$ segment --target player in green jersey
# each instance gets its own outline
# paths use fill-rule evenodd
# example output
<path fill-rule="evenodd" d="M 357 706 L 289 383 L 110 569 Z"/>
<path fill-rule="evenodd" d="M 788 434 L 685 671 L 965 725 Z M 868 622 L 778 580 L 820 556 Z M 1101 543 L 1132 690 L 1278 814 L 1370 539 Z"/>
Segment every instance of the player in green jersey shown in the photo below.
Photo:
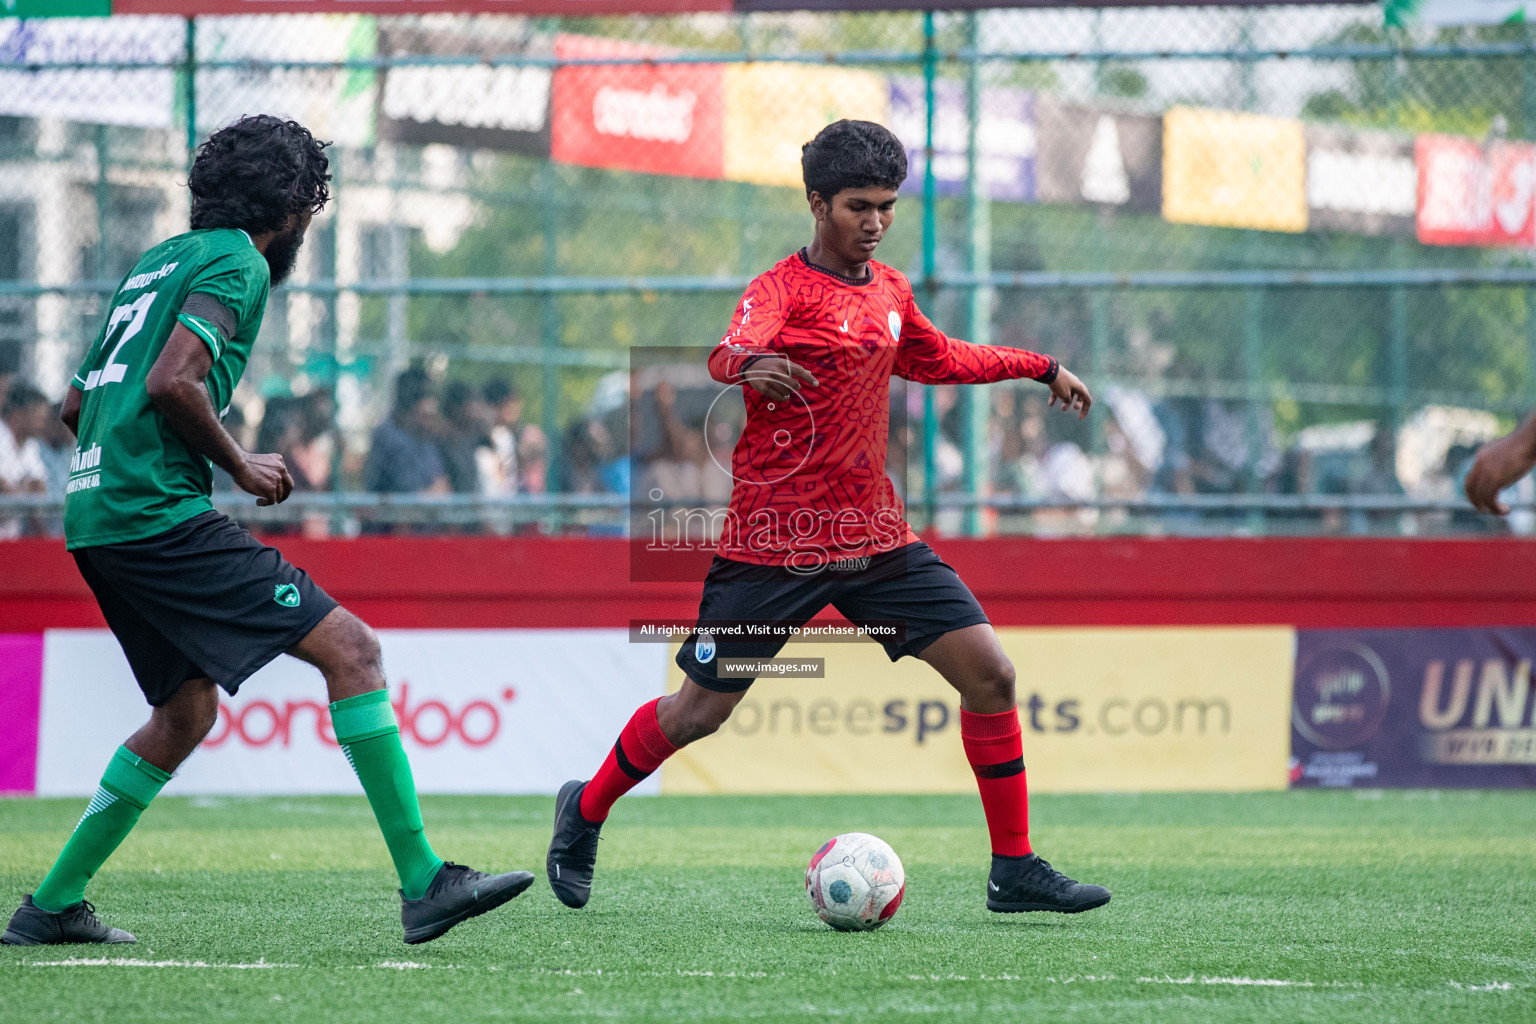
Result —
<path fill-rule="evenodd" d="M 526 871 L 492 876 L 439 859 L 424 836 L 414 785 L 388 695 L 376 636 L 299 570 L 211 506 L 211 465 L 218 465 L 264 506 L 284 501 L 294 486 L 280 455 L 246 453 L 220 424 L 257 336 L 269 291 L 291 272 L 311 218 L 329 201 L 327 146 L 296 122 L 255 115 L 216 132 L 200 148 L 189 178 L 192 230 L 149 249 L 119 286 L 104 325 L 73 380 L 62 415 L 79 440 L 66 489 L 66 541 L 153 710 L 148 721 L 115 752 L 92 800 L 49 874 L 13 915 L 0 940 L 8 944 L 133 942 L 133 935 L 100 922 L 83 893 L 89 880 L 131 830 L 142 811 L 215 725 L 221 688 L 231 694 L 258 669 L 284 652 L 318 667 L 326 680 L 335 735 L 361 781 L 399 874 L 406 943 L 424 942 L 515 897 L 533 881 Z"/>

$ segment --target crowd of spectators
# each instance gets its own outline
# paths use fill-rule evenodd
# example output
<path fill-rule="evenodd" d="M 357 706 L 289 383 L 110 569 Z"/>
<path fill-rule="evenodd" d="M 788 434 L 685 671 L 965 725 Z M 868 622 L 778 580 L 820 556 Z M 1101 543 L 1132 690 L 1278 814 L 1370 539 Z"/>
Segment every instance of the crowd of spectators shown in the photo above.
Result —
<path fill-rule="evenodd" d="M 718 507 L 728 502 L 732 481 L 728 469 L 741 418 L 711 382 L 617 374 L 604 378 L 585 411 L 561 431 L 552 465 L 550 440 L 538 423 L 523 421 L 523 400 L 508 377 L 440 382 L 424 368 L 410 368 L 395 378 L 389 411 L 372 430 L 365 453 L 347 453 L 337 430 L 335 398 L 325 389 L 266 397 L 256 423 L 246 423 L 237 404 L 225 424 L 250 450 L 283 454 L 297 492 L 359 491 L 393 495 L 474 496 L 493 501 L 523 495 L 664 495 L 666 500 Z M 1133 503 L 1143 497 L 1253 494 L 1452 498 L 1480 442 L 1498 433 L 1494 416 L 1474 410 L 1429 408 L 1391 426 L 1384 420 L 1360 420 L 1292 430 L 1283 444 L 1272 405 L 1189 395 L 1162 396 L 1111 386 L 1087 423 L 1051 412 L 1038 388 L 1002 385 L 986 390 L 985 489 L 992 497 L 1063 506 L 1034 513 L 1034 524 L 1046 529 L 1095 529 L 1097 513 L 1064 506 Z M 0 493 L 62 497 L 75 444 L 53 403 L 17 374 L 0 372 Z M 965 489 L 967 408 L 957 387 L 932 389 L 938 427 L 930 465 L 922 453 L 923 388 L 907 387 L 894 395 L 891 468 L 915 505 L 923 493 L 954 494 Z M 1394 511 L 1296 513 L 1323 530 L 1402 532 L 1415 527 Z M 57 511 L 0 515 L 0 539 L 59 529 Z M 1208 509 L 1147 512 L 1177 528 L 1181 517 L 1198 521 L 1216 515 Z M 216 470 L 215 489 L 232 489 L 232 481 Z M 931 465 L 932 490 L 921 479 Z"/>

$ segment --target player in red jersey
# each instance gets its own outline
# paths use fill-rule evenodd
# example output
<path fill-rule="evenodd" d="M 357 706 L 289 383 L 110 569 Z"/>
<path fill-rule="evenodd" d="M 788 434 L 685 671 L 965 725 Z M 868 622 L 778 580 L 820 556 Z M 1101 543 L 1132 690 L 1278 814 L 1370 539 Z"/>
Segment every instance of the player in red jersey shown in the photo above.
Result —
<path fill-rule="evenodd" d="M 1028 837 L 1027 792 L 1012 667 L 978 602 L 955 572 L 912 533 L 885 469 L 891 375 L 927 384 L 980 383 L 1031 377 L 1051 389 L 1050 403 L 1085 416 L 1093 400 L 1081 381 L 1050 357 L 1016 349 L 974 345 L 946 337 L 918 310 L 906 277 L 871 258 L 890 225 L 907 166 L 903 144 L 877 123 L 844 120 L 824 128 L 803 150 L 804 180 L 817 228 L 812 243 L 753 281 L 708 365 L 715 380 L 743 386 L 748 419 L 733 456 L 734 489 L 719 548 L 705 583 L 697 627 L 676 658 L 687 676 L 678 692 L 638 708 L 592 780 L 569 782 L 560 790 L 547 868 L 553 891 L 567 906 L 582 907 L 589 899 L 599 831 L 613 803 L 679 749 L 718 730 L 754 680 L 718 676 L 718 658 L 772 658 L 785 643 L 781 627 L 800 627 L 829 604 L 852 623 L 899 625 L 897 634 L 881 641 L 892 661 L 909 654 L 928 662 L 961 694 L 961 738 L 980 790 L 993 850 L 986 905 L 994 911 L 1083 911 L 1109 902 L 1108 890 L 1068 879 L 1032 852 Z M 777 623 L 781 632 L 759 640 L 726 639 L 730 623 Z"/>

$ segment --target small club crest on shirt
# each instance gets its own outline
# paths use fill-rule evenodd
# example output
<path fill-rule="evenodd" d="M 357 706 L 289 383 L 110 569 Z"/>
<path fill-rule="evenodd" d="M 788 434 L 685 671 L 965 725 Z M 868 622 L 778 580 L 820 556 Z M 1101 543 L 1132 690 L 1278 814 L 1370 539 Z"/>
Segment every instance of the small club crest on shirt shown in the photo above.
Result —
<path fill-rule="evenodd" d="M 295 584 L 288 584 L 278 584 L 274 586 L 274 602 L 280 605 L 291 608 L 300 606 L 301 596 Z"/>

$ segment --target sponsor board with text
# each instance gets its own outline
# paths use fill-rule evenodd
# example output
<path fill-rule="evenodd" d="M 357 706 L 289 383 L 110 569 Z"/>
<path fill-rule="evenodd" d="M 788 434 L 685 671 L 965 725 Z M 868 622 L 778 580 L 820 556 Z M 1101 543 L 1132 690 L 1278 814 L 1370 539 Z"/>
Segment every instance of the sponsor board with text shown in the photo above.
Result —
<path fill-rule="evenodd" d="M 1018 698 L 1030 788 L 1037 792 L 1104 791 L 1262 790 L 1285 788 L 1289 733 L 1286 722 L 1295 632 L 1287 627 L 1204 627 L 1200 628 L 1002 628 L 997 631 L 1018 672 Z M 663 764 L 664 793 L 973 792 L 975 783 L 960 744 L 958 696 L 926 663 L 908 657 L 892 665 L 880 647 L 868 644 L 795 645 L 792 654 L 824 658 L 824 679 L 758 679 L 720 732 L 685 749 Z M 680 686 L 681 673 L 673 666 L 668 689 Z"/>
<path fill-rule="evenodd" d="M 1299 787 L 1536 786 L 1536 701 L 1532 700 L 1531 665 L 1536 656 L 1536 628 L 1333 631 L 1299 632 L 1292 718 L 1292 784 Z"/>
<path fill-rule="evenodd" d="M 1307 125 L 1307 198 L 1311 231 L 1341 231 L 1371 235 L 1412 235 L 1417 199 L 1417 176 L 1412 139 L 1383 132 L 1359 131 L 1332 126 Z"/>
<path fill-rule="evenodd" d="M 555 161 L 647 173 L 702 178 L 722 177 L 723 68 L 719 65 L 580 64 L 560 67 L 554 72 L 551 120 L 551 155 Z M 565 34 L 556 39 L 556 56 L 563 59 L 640 58 L 673 55 L 675 50 L 612 39 Z"/>
<path fill-rule="evenodd" d="M 1421 243 L 1437 245 L 1536 246 L 1536 144 L 1499 142 L 1484 146 L 1469 138 L 1441 135 L 1420 135 L 1414 144 L 1418 177 L 1417 237 Z"/>
<path fill-rule="evenodd" d="M 665 646 L 629 643 L 626 630 L 384 630 L 379 633 L 395 712 L 419 791 L 431 793 L 553 793 L 567 779 L 589 775 L 600 762 L 636 706 L 661 694 Z M 358 784 L 332 733 L 322 677 L 311 666 L 284 656 L 249 678 L 235 698 L 222 693 L 218 719 L 208 738 L 167 787 L 167 793 L 357 793 Z M 113 750 L 146 719 L 148 710 L 113 635 L 105 630 L 49 630 L 44 643 L 35 789 L 40 796 L 90 794 Z"/>

